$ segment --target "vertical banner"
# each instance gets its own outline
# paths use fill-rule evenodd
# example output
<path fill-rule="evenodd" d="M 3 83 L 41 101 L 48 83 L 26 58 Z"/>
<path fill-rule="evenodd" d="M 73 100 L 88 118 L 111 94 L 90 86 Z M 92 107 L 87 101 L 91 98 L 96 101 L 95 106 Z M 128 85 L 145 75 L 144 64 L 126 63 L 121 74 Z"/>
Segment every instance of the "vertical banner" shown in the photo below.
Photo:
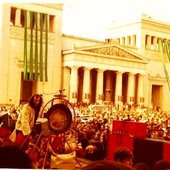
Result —
<path fill-rule="evenodd" d="M 166 40 L 166 48 L 168 59 L 169 63 L 170 61 L 170 42 Z"/>
<path fill-rule="evenodd" d="M 38 76 L 40 76 L 40 81 L 44 81 L 42 80 L 48 81 L 47 67 L 48 51 L 48 34 L 49 22 L 49 18 L 48 14 L 45 14 L 33 12 L 25 10 L 24 11 L 24 60 L 24 80 L 38 80 Z M 29 27 L 30 34 L 28 34 L 28 29 Z M 28 63 L 29 60 L 29 65 Z"/>
<path fill-rule="evenodd" d="M 24 80 L 28 80 L 28 77 L 27 70 L 28 72 L 27 67 L 27 12 L 28 11 L 24 10 Z"/>
<path fill-rule="evenodd" d="M 45 14 L 45 81 L 48 81 L 48 75 L 47 68 L 47 64 L 48 50 L 48 30 L 49 24 L 48 23 L 49 19 L 48 21 L 48 16 L 49 15 Z"/>
<path fill-rule="evenodd" d="M 40 65 L 40 81 L 43 81 L 43 15 L 44 14 L 40 13 L 40 54 L 39 52 L 40 58 L 40 62 L 39 67 Z"/>
<path fill-rule="evenodd" d="M 34 17 L 35 21 L 34 19 L 35 23 L 35 54 L 34 59 L 35 73 L 35 80 L 38 80 L 38 23 L 37 22 L 38 18 L 37 20 L 38 16 L 37 15 L 39 14 L 35 13 L 34 12 Z"/>
<path fill-rule="evenodd" d="M 30 12 L 30 66 L 29 64 L 30 68 L 29 66 L 30 70 L 29 68 L 30 73 L 29 76 L 29 80 L 33 80 L 33 14 L 34 13 Z"/>
<path fill-rule="evenodd" d="M 168 72 L 166 68 L 165 57 L 164 56 L 164 52 L 166 48 L 164 47 L 166 46 L 165 41 L 163 41 L 160 37 L 158 40 L 159 48 L 161 55 L 161 57 L 163 65 L 164 71 L 167 81 L 169 89 L 170 91 L 170 82 Z"/>

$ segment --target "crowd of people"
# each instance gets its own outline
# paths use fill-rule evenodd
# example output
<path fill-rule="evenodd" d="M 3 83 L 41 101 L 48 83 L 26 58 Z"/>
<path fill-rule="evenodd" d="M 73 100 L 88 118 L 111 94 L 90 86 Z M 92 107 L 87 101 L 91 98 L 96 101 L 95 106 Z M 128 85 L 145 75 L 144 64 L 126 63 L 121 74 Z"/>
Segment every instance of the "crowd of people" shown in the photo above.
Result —
<path fill-rule="evenodd" d="M 121 110 L 120 110 L 113 106 L 107 106 L 100 109 L 90 107 L 75 107 L 76 112 L 76 117 L 75 121 L 71 127 L 68 131 L 61 134 L 56 134 L 50 137 L 51 146 L 51 150 L 57 154 L 66 154 L 75 151 L 77 157 L 88 159 L 94 162 L 88 165 L 85 170 L 91 170 L 96 168 L 101 169 L 105 167 L 110 167 L 115 166 L 115 168 L 121 166 L 114 162 L 119 162 L 127 164 L 137 170 L 148 170 L 149 167 L 144 163 L 133 165 L 133 153 L 125 149 L 122 153 L 126 154 L 122 156 L 120 151 L 115 151 L 114 156 L 114 161 L 111 163 L 105 160 L 107 151 L 107 136 L 110 132 L 112 127 L 112 121 L 117 120 L 143 122 L 147 123 L 147 137 L 150 138 L 165 140 L 170 140 L 170 121 L 169 116 L 170 112 L 164 112 L 159 109 L 152 109 L 145 107 L 141 106 L 137 107 L 125 107 Z M 34 148 L 32 143 L 36 143 L 38 137 L 40 132 L 39 131 L 37 135 L 35 130 L 36 124 L 43 101 L 42 96 L 38 94 L 32 96 L 27 104 L 18 106 L 12 105 L 1 106 L 0 110 L 2 114 L 7 113 L 8 117 L 8 121 L 4 123 L 3 121 L 0 126 L 1 127 L 7 127 L 9 133 L 6 133 L 8 137 L 7 138 L 0 132 L 0 143 L 3 144 L 6 142 L 12 142 L 17 145 L 23 150 L 23 143 L 27 142 L 27 148 L 24 148 L 24 152 L 28 154 L 30 150 Z M 39 145 L 37 145 L 39 157 L 36 155 L 32 161 L 36 162 L 36 167 L 34 163 L 34 167 L 40 168 L 40 167 L 44 166 L 44 160 L 46 161 L 46 168 L 50 168 L 50 160 L 46 154 L 46 150 L 48 145 L 49 135 L 43 137 Z M 38 159 L 45 156 L 48 158 L 44 159 L 41 159 L 41 165 Z M 104 160 L 103 162 L 98 162 L 98 160 Z M 156 164 L 154 170 L 159 170 L 159 168 L 156 169 Z M 67 145 L 67 150 L 65 144 L 62 144 L 65 142 Z M 124 158 L 124 156 L 128 156 L 128 158 Z"/>
<path fill-rule="evenodd" d="M 117 108 L 113 106 L 109 107 L 106 106 L 105 109 L 100 110 L 94 109 L 85 108 L 81 109 L 81 113 L 84 114 L 89 114 L 94 119 L 90 119 L 88 120 L 98 121 L 102 121 L 107 118 L 109 126 L 111 128 L 113 119 L 114 120 L 130 121 L 139 122 L 143 122 L 147 123 L 147 137 L 150 138 L 166 140 L 170 140 L 170 111 L 165 112 L 160 110 L 160 109 L 155 108 L 155 109 L 142 106 L 134 107 L 130 107 L 130 108 L 125 105 L 123 109 L 122 110 L 116 109 Z"/>

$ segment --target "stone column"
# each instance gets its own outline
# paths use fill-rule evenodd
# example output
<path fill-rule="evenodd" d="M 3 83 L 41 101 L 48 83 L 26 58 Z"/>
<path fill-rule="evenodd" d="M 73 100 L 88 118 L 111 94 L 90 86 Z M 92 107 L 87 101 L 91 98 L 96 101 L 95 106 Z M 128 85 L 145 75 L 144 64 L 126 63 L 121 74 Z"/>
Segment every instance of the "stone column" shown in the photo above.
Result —
<path fill-rule="evenodd" d="M 122 37 L 121 40 L 121 45 L 125 45 L 125 37 Z"/>
<path fill-rule="evenodd" d="M 151 48 L 151 36 L 149 35 L 145 35 L 147 36 L 146 39 L 146 48 L 149 49 Z"/>
<path fill-rule="evenodd" d="M 78 96 L 77 90 L 78 92 L 78 67 L 74 66 L 72 67 L 71 68 L 70 83 L 70 95 L 69 99 L 71 103 L 77 103 L 77 96 L 78 98 L 77 94 Z"/>
<path fill-rule="evenodd" d="M 131 45 L 132 47 L 136 47 L 136 35 L 134 35 L 130 38 L 132 38 Z"/>
<path fill-rule="evenodd" d="M 130 41 L 131 39 L 130 38 L 132 37 L 128 36 L 124 39 L 127 39 L 124 41 L 126 41 L 125 45 L 128 46 L 130 46 Z"/>
<path fill-rule="evenodd" d="M 137 98 L 137 104 L 139 105 L 143 105 L 144 103 L 144 75 L 140 74 L 138 76 L 138 83 Z"/>
<path fill-rule="evenodd" d="M 131 105 L 134 104 L 135 90 L 135 74 L 133 73 L 129 73 L 128 76 L 128 80 L 127 95 L 127 103 Z"/>
<path fill-rule="evenodd" d="M 15 20 L 15 26 L 17 26 L 21 27 L 21 9 L 16 9 Z"/>
<path fill-rule="evenodd" d="M 122 108 L 123 104 L 122 88 L 122 82 L 123 72 L 121 72 L 117 71 L 116 74 L 116 82 L 115 97 L 115 103 L 118 108 Z"/>
<path fill-rule="evenodd" d="M 84 73 L 83 88 L 83 102 L 85 103 L 89 103 L 90 101 L 90 68 L 84 68 Z"/>
<path fill-rule="evenodd" d="M 98 69 L 97 72 L 97 79 L 96 94 L 96 102 L 100 104 L 102 104 L 104 98 L 103 91 L 104 76 L 103 73 L 104 75 L 104 70 Z"/>
<path fill-rule="evenodd" d="M 158 50 L 158 46 L 157 37 L 153 37 L 153 48 L 154 50 Z"/>

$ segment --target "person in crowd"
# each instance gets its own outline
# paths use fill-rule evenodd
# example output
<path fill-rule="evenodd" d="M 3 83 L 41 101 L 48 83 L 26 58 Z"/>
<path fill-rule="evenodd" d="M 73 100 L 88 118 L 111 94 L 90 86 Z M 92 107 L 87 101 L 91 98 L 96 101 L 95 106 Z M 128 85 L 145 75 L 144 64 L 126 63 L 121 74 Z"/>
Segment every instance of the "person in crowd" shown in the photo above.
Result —
<path fill-rule="evenodd" d="M 19 148 L 19 146 L 13 143 L 5 142 L 0 145 L 0 168 L 17 169 L 33 169 L 34 167 L 32 163 L 32 161 L 30 157 L 23 151 Z"/>
<path fill-rule="evenodd" d="M 10 138 L 11 141 L 17 143 L 20 147 L 25 142 L 31 133 L 35 124 L 36 121 L 39 115 L 40 110 L 43 102 L 42 97 L 42 96 L 38 94 L 34 94 L 30 99 L 29 102 L 24 105 L 20 113 L 16 122 L 15 128 L 9 138 Z"/>
<path fill-rule="evenodd" d="M 76 153 L 78 157 L 82 157 L 90 160 L 97 160 L 104 159 L 105 157 L 105 149 L 103 143 L 99 141 L 93 140 L 92 139 L 93 133 L 90 133 L 90 131 L 86 137 L 86 134 L 82 133 L 79 134 L 79 142 L 78 147 L 76 151 Z"/>
<path fill-rule="evenodd" d="M 165 160 L 161 160 L 157 161 L 154 165 L 154 170 L 169 170 L 170 168 L 170 162 Z"/>
<path fill-rule="evenodd" d="M 105 140 L 108 140 L 103 137 L 105 137 L 104 133 L 103 135 L 104 129 L 102 133 L 100 130 L 100 134 L 96 135 L 96 132 L 98 132 L 99 126 L 98 122 L 97 125 L 95 124 L 88 126 L 85 125 L 78 133 L 78 147 L 76 151 L 76 153 L 78 157 L 82 157 L 91 160 L 99 160 L 104 159 L 106 155 L 106 151 Z M 91 129 L 88 128 L 91 126 Z"/>
<path fill-rule="evenodd" d="M 145 163 L 141 162 L 140 163 L 136 163 L 134 166 L 134 169 L 137 170 L 149 170 L 149 166 Z"/>
<path fill-rule="evenodd" d="M 115 149 L 114 154 L 114 161 L 123 163 L 128 165 L 133 166 L 133 160 L 134 156 L 132 152 L 126 147 L 119 147 Z"/>
<path fill-rule="evenodd" d="M 120 162 L 111 161 L 107 160 L 102 160 L 100 161 L 96 161 L 92 162 L 85 167 L 84 170 L 133 170 L 133 167 L 127 165 Z"/>

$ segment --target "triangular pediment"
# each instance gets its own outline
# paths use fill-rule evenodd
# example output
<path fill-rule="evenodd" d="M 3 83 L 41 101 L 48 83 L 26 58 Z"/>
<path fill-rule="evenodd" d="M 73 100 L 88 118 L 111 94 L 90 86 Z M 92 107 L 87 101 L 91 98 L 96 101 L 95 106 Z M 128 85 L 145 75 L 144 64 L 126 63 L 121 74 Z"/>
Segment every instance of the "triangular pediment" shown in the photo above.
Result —
<path fill-rule="evenodd" d="M 109 45 L 105 44 L 107 45 L 96 46 L 83 48 L 80 50 L 86 52 L 94 53 L 102 55 L 106 55 L 111 56 L 120 57 L 126 59 L 143 60 L 147 60 L 139 54 L 138 54 L 131 50 L 129 50 L 118 45 L 114 44 L 107 44 Z"/>

